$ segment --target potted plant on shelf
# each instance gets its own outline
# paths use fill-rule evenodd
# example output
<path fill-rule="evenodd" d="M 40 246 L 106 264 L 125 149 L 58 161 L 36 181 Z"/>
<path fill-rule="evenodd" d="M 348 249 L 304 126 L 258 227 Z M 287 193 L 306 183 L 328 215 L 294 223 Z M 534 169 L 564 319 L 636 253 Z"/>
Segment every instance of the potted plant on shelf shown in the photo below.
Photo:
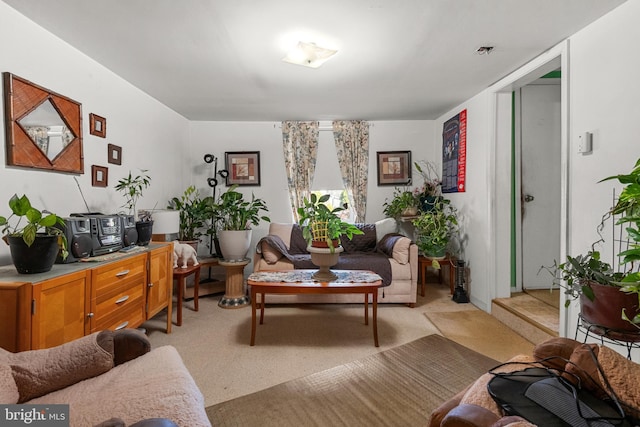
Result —
<path fill-rule="evenodd" d="M 180 222 L 178 240 L 184 243 L 189 244 L 197 250 L 199 239 L 204 234 L 203 229 L 206 221 L 210 216 L 211 197 L 201 198 L 198 191 L 194 185 L 188 186 L 180 197 L 173 197 L 169 202 L 168 208 L 178 210 Z"/>
<path fill-rule="evenodd" d="M 150 186 L 151 179 L 146 170 L 140 170 L 140 174 L 135 176 L 129 171 L 127 177 L 120 179 L 114 188 L 118 191 L 121 192 L 125 199 L 125 204 L 121 207 L 125 207 L 129 210 L 129 214 L 134 216 L 136 223 L 136 229 L 138 233 L 138 237 L 137 244 L 143 246 L 149 244 L 152 234 L 153 221 L 150 212 L 146 211 L 140 215 L 136 209 L 137 202 L 142 195 L 144 190 Z"/>
<path fill-rule="evenodd" d="M 446 254 L 451 238 L 455 236 L 458 231 L 458 220 L 457 209 L 451 205 L 449 200 L 441 199 L 434 204 L 432 209 L 428 211 L 424 211 L 415 219 L 411 221 L 415 229 L 416 237 L 416 244 L 424 256 L 435 260 L 444 258 Z"/>
<path fill-rule="evenodd" d="M 414 190 L 414 195 L 419 201 L 419 209 L 425 212 L 433 209 L 438 201 L 442 199 L 441 190 L 441 186 L 442 182 L 437 172 L 436 165 L 434 162 L 428 161 L 419 161 L 414 163 L 414 167 L 421 176 L 423 180 L 422 185 Z"/>
<path fill-rule="evenodd" d="M 413 216 L 417 215 L 420 202 L 419 198 L 415 195 L 413 191 L 407 188 L 402 189 L 397 187 L 394 190 L 393 198 L 389 201 L 385 201 L 383 212 L 387 217 L 396 218 L 403 216 Z"/>
<path fill-rule="evenodd" d="M 59 253 L 64 260 L 68 254 L 67 249 L 67 241 L 63 230 L 65 226 L 64 220 L 53 213 L 39 210 L 33 207 L 26 195 L 18 197 L 15 193 L 9 201 L 9 206 L 12 212 L 9 217 L 0 216 L 0 226 L 2 226 L 3 239 L 10 247 L 11 257 L 18 273 L 26 274 L 47 272 L 51 269 Z M 11 224 L 14 218 L 16 223 Z"/>
<path fill-rule="evenodd" d="M 218 201 L 210 204 L 208 213 L 212 218 L 213 225 L 219 227 L 217 233 L 223 258 L 227 261 L 235 261 L 244 260 L 250 246 L 252 233 L 251 225 L 256 226 L 263 220 L 269 222 L 270 218 L 259 213 L 268 210 L 266 202 L 252 194 L 251 200 L 245 200 L 244 195 L 236 190 L 238 186 L 233 185 L 220 195 Z"/>

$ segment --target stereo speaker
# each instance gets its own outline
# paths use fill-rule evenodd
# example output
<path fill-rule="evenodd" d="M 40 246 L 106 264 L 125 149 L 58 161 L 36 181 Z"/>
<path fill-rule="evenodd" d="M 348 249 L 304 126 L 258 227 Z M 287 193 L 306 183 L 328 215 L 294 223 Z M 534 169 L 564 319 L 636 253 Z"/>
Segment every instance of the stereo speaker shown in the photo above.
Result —
<path fill-rule="evenodd" d="M 127 247 L 136 244 L 138 240 L 138 233 L 136 227 L 136 223 L 134 215 L 120 215 L 122 226 L 121 225 L 122 235 L 122 246 Z"/>
<path fill-rule="evenodd" d="M 64 229 L 63 229 L 67 242 L 67 247 L 68 255 L 64 261 L 59 253 L 55 263 L 68 263 L 77 262 L 79 259 L 89 257 L 91 254 L 93 245 L 91 236 L 90 219 L 88 218 L 73 217 L 69 218 L 64 218 Z"/>

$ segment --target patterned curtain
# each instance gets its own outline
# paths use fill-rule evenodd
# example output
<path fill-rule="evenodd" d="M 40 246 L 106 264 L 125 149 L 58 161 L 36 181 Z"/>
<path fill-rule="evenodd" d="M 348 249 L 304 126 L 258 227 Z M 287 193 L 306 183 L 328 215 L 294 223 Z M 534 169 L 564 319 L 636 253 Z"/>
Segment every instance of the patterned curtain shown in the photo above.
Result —
<path fill-rule="evenodd" d="M 349 196 L 353 198 L 353 202 L 352 206 L 355 213 L 355 221 L 361 223 L 365 222 L 368 177 L 369 147 L 369 124 L 365 121 L 333 121 L 333 131 L 338 160 L 344 184 Z"/>
<path fill-rule="evenodd" d="M 319 134 L 319 122 L 307 122 L 285 121 L 282 124 L 283 145 L 290 200 L 291 205 L 293 212 L 294 221 L 298 222 L 298 216 L 297 212 L 298 208 L 303 206 L 303 199 L 309 197 L 314 175 L 316 163 Z"/>

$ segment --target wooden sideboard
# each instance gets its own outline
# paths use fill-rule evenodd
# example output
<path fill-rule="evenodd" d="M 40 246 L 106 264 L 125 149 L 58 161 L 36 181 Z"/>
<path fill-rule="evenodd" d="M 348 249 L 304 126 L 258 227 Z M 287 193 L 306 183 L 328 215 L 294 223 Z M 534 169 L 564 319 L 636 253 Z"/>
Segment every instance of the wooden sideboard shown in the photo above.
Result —
<path fill-rule="evenodd" d="M 81 337 L 96 331 L 107 329 L 135 328 L 167 307 L 167 333 L 171 332 L 173 274 L 172 247 L 170 243 L 151 243 L 145 250 L 113 259 L 99 262 L 83 262 L 54 265 L 50 272 L 31 275 L 18 275 L 12 265 L 0 267 L 0 346 L 12 352 L 52 347 Z"/>

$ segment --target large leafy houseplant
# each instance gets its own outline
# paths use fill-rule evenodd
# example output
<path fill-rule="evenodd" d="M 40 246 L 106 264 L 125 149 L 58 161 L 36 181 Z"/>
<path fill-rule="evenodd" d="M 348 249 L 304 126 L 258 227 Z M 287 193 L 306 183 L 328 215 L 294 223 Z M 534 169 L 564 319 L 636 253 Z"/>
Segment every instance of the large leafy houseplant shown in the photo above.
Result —
<path fill-rule="evenodd" d="M 386 201 L 383 205 L 383 212 L 387 217 L 396 218 L 405 215 L 413 215 L 417 214 L 418 206 L 420 203 L 419 197 L 415 195 L 413 191 L 407 188 L 404 189 L 396 187 L 394 190 L 393 196 L 390 201 Z"/>
<path fill-rule="evenodd" d="M 257 198 L 252 194 L 251 200 L 245 200 L 244 195 L 236 190 L 238 186 L 234 185 L 227 189 L 227 191 L 221 194 L 217 203 L 213 204 L 211 210 L 221 230 L 246 230 L 251 228 L 251 225 L 257 226 L 261 220 L 270 222 L 269 216 L 260 215 L 260 211 L 269 211 L 266 203 L 262 198 Z"/>
<path fill-rule="evenodd" d="M 211 215 L 211 197 L 201 198 L 198 191 L 193 184 L 184 190 L 183 194 L 179 197 L 173 197 L 169 202 L 168 209 L 179 210 L 179 233 L 178 237 L 180 241 L 196 241 L 205 233 L 201 230 L 205 225 L 206 221 Z"/>
<path fill-rule="evenodd" d="M 14 194 L 10 199 L 8 204 L 12 212 L 9 217 L 0 216 L 0 225 L 2 228 L 3 240 L 11 246 L 14 244 L 14 239 L 21 241 L 30 249 L 39 237 L 55 237 L 55 243 L 57 246 L 50 264 L 44 271 L 48 271 L 55 261 L 58 252 L 63 260 L 68 256 L 67 245 L 67 241 L 64 233 L 65 221 L 54 213 L 39 210 L 31 205 L 29 198 L 24 194 L 21 198 Z M 18 263 L 14 256 L 12 248 L 12 257 L 14 257 L 14 263 L 18 269 Z"/>
<path fill-rule="evenodd" d="M 333 208 L 328 207 L 325 203 L 329 200 L 330 195 L 326 194 L 319 197 L 313 192 L 308 199 L 304 198 L 303 202 L 304 206 L 298 208 L 298 222 L 302 229 L 303 236 L 309 245 L 314 246 L 318 246 L 318 242 L 323 242 L 323 246 L 328 247 L 333 254 L 336 247 L 340 245 L 342 236 L 346 236 L 349 239 L 358 234 L 363 234 L 363 231 L 353 224 L 343 221 L 337 214 L 346 208 L 341 206 Z"/>
<path fill-rule="evenodd" d="M 416 219 L 412 220 L 416 234 L 416 244 L 422 253 L 426 256 L 432 258 L 440 258 L 445 256 L 447 248 L 451 239 L 458 232 L 458 222 L 457 209 L 451 205 L 449 200 L 444 199 L 440 199 L 431 210 L 422 212 Z"/>

